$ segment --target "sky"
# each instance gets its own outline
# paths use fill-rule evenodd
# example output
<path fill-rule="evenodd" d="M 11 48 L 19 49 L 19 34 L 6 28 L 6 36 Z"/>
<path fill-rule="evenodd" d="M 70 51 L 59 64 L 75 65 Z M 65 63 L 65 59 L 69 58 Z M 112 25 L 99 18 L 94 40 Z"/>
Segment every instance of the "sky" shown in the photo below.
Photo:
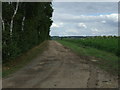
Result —
<path fill-rule="evenodd" d="M 53 2 L 53 8 L 54 10 L 52 19 L 53 21 L 53 23 L 50 29 L 51 30 L 50 33 L 51 36 L 94 36 L 113 35 L 117 35 L 118 33 L 118 3 L 116 2 Z"/>

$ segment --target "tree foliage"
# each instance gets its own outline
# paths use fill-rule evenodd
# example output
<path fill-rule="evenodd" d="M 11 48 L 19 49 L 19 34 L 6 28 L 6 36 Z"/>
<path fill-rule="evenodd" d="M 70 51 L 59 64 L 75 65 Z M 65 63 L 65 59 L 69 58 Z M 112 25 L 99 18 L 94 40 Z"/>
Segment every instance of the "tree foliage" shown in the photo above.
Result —
<path fill-rule="evenodd" d="M 5 29 L 3 30 L 2 28 L 2 49 L 3 63 L 9 60 L 11 60 L 15 58 L 33 47 L 41 43 L 45 40 L 49 39 L 50 25 L 51 27 L 52 21 L 51 19 L 53 10 L 52 7 L 51 2 L 16 2 L 9 3 L 7 2 L 3 2 L 2 5 L 2 20 L 4 21 L 4 25 Z M 15 12 L 15 9 L 16 11 L 16 13 L 14 17 L 13 16 Z M 16 9 L 17 5 L 18 3 L 18 7 L 17 11 Z M 11 30 L 11 25 L 13 26 Z M 13 23 L 11 22 L 13 19 Z"/>

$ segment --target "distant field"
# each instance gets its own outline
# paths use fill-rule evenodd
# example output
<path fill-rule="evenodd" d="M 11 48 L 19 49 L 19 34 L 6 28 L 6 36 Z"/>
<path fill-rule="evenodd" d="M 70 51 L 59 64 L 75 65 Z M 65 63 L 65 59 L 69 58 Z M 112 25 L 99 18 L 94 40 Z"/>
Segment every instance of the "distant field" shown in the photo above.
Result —
<path fill-rule="evenodd" d="M 92 38 L 76 39 L 68 38 L 64 38 L 61 40 L 56 40 L 65 46 L 69 48 L 73 51 L 77 53 L 78 55 L 87 56 L 89 58 L 95 57 L 97 59 L 98 57 L 97 63 L 96 61 L 96 65 L 97 65 L 102 68 L 113 73 L 117 73 L 118 69 L 118 60 L 119 56 L 118 47 L 118 38 L 110 37 L 112 38 L 102 37 L 98 37 L 96 38 Z"/>
<path fill-rule="evenodd" d="M 97 37 L 95 38 L 91 38 L 77 39 L 63 39 L 66 41 L 77 43 L 78 45 L 82 45 L 91 47 L 95 48 L 109 52 L 114 53 L 114 54 L 119 55 L 120 54 L 118 50 L 119 49 L 118 46 L 118 38 L 114 37 L 108 37 L 110 38 L 104 37 Z"/>

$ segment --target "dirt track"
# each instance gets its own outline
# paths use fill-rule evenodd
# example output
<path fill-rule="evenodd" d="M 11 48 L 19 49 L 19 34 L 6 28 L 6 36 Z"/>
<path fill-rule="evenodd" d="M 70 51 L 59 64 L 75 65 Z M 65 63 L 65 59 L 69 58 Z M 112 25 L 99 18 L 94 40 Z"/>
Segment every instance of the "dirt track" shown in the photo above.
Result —
<path fill-rule="evenodd" d="M 17 72 L 12 75 L 11 75 L 8 77 L 3 79 L 3 88 L 109 88 L 118 87 L 117 77 L 114 77 L 96 67 L 91 64 L 85 60 L 82 59 L 78 56 L 57 42 L 55 41 L 49 41 L 49 47 L 47 51 L 45 51 L 38 57 L 26 66 Z"/>

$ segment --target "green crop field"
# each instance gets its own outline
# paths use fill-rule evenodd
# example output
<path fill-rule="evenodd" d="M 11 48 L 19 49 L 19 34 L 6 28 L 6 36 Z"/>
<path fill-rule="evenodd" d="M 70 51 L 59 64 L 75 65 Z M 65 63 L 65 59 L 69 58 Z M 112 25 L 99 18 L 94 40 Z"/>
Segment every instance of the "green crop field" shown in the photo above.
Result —
<path fill-rule="evenodd" d="M 56 40 L 65 46 L 69 48 L 76 53 L 81 56 L 87 56 L 90 60 L 92 57 L 96 57 L 94 58 L 98 61 L 94 63 L 97 63 L 95 64 L 102 68 L 113 73 L 117 73 L 118 71 L 118 64 L 119 54 L 118 41 L 118 37 L 92 37 L 88 38 L 78 38 L 80 39 L 74 38 L 64 38 L 61 40 Z"/>
<path fill-rule="evenodd" d="M 116 37 L 97 37 L 95 38 L 90 38 L 76 39 L 64 39 L 65 41 L 74 42 L 72 43 L 77 43 L 79 46 L 79 44 L 82 45 L 91 47 L 95 48 L 109 52 L 111 52 L 117 55 L 119 55 L 119 51 L 117 50 L 119 50 L 118 45 L 118 38 Z"/>

